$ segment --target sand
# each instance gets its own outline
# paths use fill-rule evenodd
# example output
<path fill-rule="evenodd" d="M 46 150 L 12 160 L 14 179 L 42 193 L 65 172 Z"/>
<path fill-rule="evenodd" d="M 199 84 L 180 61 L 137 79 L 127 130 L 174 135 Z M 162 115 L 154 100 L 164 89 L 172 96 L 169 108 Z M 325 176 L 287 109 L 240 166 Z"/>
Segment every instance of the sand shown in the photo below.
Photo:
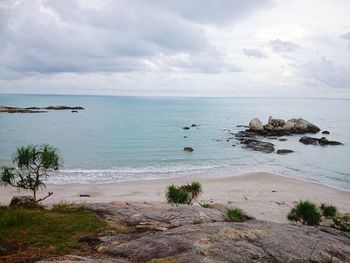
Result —
<path fill-rule="evenodd" d="M 239 207 L 255 218 L 275 222 L 287 222 L 286 216 L 291 207 L 299 200 L 309 200 L 319 204 L 323 202 L 336 205 L 340 212 L 350 212 L 350 192 L 343 191 L 324 186 L 313 182 L 304 181 L 262 172 L 229 177 L 213 179 L 187 178 L 182 178 L 116 183 L 100 184 L 81 184 L 47 185 L 47 188 L 38 195 L 43 195 L 49 191 L 55 193 L 43 202 L 48 205 L 61 202 L 76 203 L 89 203 L 119 201 L 159 203 L 161 205 L 165 205 L 165 196 L 166 187 L 171 184 L 182 184 L 196 180 L 201 182 L 203 187 L 203 194 L 198 198 L 198 202 L 219 203 L 233 207 Z M 18 192 L 14 189 L 9 187 L 4 188 L 2 187 L 0 191 L 0 203 L 5 204 L 9 203 L 13 195 L 29 195 L 25 192 Z M 83 194 L 91 197 L 80 197 Z"/>

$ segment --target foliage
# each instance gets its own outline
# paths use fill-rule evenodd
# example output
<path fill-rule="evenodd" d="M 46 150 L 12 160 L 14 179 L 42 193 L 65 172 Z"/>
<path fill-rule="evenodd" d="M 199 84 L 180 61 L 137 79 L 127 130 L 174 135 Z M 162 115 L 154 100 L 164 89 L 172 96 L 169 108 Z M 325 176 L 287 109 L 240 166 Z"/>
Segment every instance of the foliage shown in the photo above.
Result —
<path fill-rule="evenodd" d="M 53 194 L 49 193 L 46 197 L 37 200 L 37 191 L 41 188 L 45 187 L 44 179 L 48 178 L 48 172 L 54 170 L 58 170 L 61 165 L 61 160 L 57 149 L 50 145 L 43 144 L 45 145 L 27 145 L 17 148 L 13 158 L 13 163 L 16 164 L 17 168 L 4 166 L 0 170 L 0 184 L 12 186 L 24 190 L 33 192 L 34 201 L 38 202 L 42 201 Z"/>
<path fill-rule="evenodd" d="M 213 205 L 208 203 L 207 203 L 203 202 L 205 203 L 200 203 L 200 206 L 204 208 L 213 208 Z"/>
<path fill-rule="evenodd" d="M 313 203 L 309 201 L 300 201 L 295 207 L 291 209 L 291 210 L 287 216 L 288 221 L 300 222 L 305 225 L 318 225 L 320 224 L 321 216 L 320 212 L 318 211 L 317 206 Z"/>
<path fill-rule="evenodd" d="M 45 251 L 41 253 L 58 254 L 65 254 L 84 249 L 81 243 L 79 243 L 79 238 L 97 233 L 107 228 L 106 223 L 102 220 L 93 212 L 81 207 L 70 211 L 66 207 L 63 212 L 56 209 L 49 210 L 37 209 L 17 209 L 6 207 L 0 207 L 0 245 L 3 249 L 2 253 L 9 257 L 16 257 L 22 255 L 28 255 L 28 251 Z M 0 263 L 2 261 L 0 251 Z"/>
<path fill-rule="evenodd" d="M 327 205 L 323 203 L 322 203 L 320 207 L 321 212 L 323 217 L 326 219 L 331 219 L 337 215 L 337 208 L 335 206 L 331 205 Z"/>
<path fill-rule="evenodd" d="M 340 229 L 344 231 L 350 232 L 350 214 L 344 214 L 346 215 L 338 216 L 333 217 L 333 222 L 335 227 Z"/>
<path fill-rule="evenodd" d="M 187 184 L 179 186 L 172 185 L 168 187 L 166 194 L 166 198 L 168 203 L 176 205 L 182 204 L 186 204 L 188 205 L 192 203 L 192 200 L 196 199 L 202 192 L 202 187 L 200 183 L 198 182 L 192 182 L 191 184 Z"/>
<path fill-rule="evenodd" d="M 249 218 L 241 209 L 237 208 L 230 208 L 232 209 L 227 209 L 227 216 L 231 222 L 243 222 L 249 219 Z"/>

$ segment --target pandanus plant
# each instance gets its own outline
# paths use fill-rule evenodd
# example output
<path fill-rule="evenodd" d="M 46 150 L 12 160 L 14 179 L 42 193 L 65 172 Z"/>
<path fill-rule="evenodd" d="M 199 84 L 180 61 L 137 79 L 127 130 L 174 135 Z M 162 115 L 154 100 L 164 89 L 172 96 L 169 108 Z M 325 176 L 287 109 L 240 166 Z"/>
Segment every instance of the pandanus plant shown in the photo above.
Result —
<path fill-rule="evenodd" d="M 31 191 L 35 202 L 39 202 L 44 200 L 54 193 L 50 192 L 44 197 L 37 200 L 37 193 L 40 188 L 46 188 L 44 181 L 48 176 L 48 172 L 51 171 L 58 170 L 61 165 L 61 159 L 57 149 L 50 145 L 45 144 L 43 145 L 27 145 L 19 147 L 13 157 L 13 162 L 17 168 L 5 166 L 0 169 L 0 184 L 13 186 L 13 187 L 27 191 Z"/>

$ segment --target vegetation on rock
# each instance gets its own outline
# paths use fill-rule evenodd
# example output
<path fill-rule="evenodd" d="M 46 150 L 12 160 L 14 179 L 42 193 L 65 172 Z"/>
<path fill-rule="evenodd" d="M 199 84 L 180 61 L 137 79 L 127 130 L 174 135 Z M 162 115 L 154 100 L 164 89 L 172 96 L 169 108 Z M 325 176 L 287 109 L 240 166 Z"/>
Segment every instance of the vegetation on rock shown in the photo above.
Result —
<path fill-rule="evenodd" d="M 291 209 L 291 210 L 287 216 L 287 219 L 290 221 L 299 222 L 303 224 L 304 225 L 319 225 L 321 220 L 321 215 L 316 205 L 313 203 L 309 201 L 300 201 L 295 207 Z"/>
<path fill-rule="evenodd" d="M 229 221 L 234 222 L 243 222 L 249 219 L 249 218 L 241 209 L 237 208 L 230 208 L 232 209 L 227 209 L 227 216 L 229 220 Z"/>
<path fill-rule="evenodd" d="M 320 207 L 321 212 L 323 217 L 326 219 L 330 219 L 334 218 L 337 214 L 337 208 L 335 206 L 331 205 L 329 205 L 322 203 Z"/>

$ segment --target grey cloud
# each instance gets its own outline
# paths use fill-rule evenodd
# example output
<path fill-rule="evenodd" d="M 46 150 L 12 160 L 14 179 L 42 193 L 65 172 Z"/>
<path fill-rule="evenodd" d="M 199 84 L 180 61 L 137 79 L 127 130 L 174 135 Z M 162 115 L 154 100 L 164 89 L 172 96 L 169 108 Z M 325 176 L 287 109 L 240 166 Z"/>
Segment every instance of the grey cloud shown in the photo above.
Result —
<path fill-rule="evenodd" d="M 325 57 L 322 57 L 319 61 L 308 63 L 300 67 L 299 70 L 300 73 L 308 83 L 314 83 L 314 85 L 318 83 L 319 86 L 325 86 L 330 88 L 343 89 L 350 89 L 350 75 L 347 73 L 350 72 L 350 67 L 346 66 L 338 65 Z"/>
<path fill-rule="evenodd" d="M 268 56 L 259 50 L 257 49 L 250 49 L 244 48 L 243 50 L 243 54 L 249 57 L 264 58 L 268 58 Z"/>
<path fill-rule="evenodd" d="M 348 40 L 350 40 L 350 32 L 349 32 L 345 34 L 340 36 L 342 38 Z"/>
<path fill-rule="evenodd" d="M 57 1 L 51 0 L 32 1 L 24 0 L 14 4 L 9 1 L 6 5 L 0 5 L 0 67 L 6 70 L 6 75 L 19 76 L 15 74 L 7 74 L 10 70 L 24 75 L 40 73 L 47 74 L 66 72 L 122 72 L 142 70 L 148 70 L 150 64 L 155 64 L 164 58 L 171 57 L 177 54 L 190 54 L 190 60 L 183 64 L 183 68 L 179 65 L 174 69 L 188 71 L 191 65 L 194 71 L 214 72 L 229 71 L 236 67 L 226 63 L 220 54 L 214 52 L 203 29 L 205 23 L 217 24 L 242 19 L 257 9 L 267 5 L 270 1 L 266 0 L 233 1 L 226 0 L 214 3 L 208 0 L 204 3 L 199 4 L 194 1 L 159 1 L 149 2 L 132 0 L 104 1 L 91 2 L 74 0 L 70 1 L 66 0 Z M 171 65 L 164 65 L 171 71 Z"/>
<path fill-rule="evenodd" d="M 287 41 L 283 41 L 279 39 L 274 39 L 276 40 L 271 40 L 270 43 L 274 52 L 281 53 L 288 52 L 292 52 L 297 50 L 301 48 L 300 47 L 298 44 L 291 42 Z"/>

